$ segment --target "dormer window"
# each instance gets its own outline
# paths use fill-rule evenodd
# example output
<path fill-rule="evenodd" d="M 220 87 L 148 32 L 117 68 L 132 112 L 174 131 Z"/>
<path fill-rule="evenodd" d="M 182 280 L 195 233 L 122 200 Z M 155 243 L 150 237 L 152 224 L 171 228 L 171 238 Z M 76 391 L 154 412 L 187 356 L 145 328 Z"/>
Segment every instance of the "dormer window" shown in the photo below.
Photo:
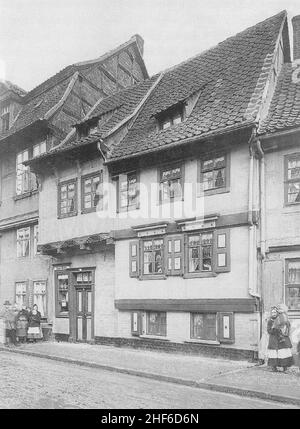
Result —
<path fill-rule="evenodd" d="M 94 134 L 99 130 L 98 127 L 98 122 L 97 122 L 93 124 L 89 127 L 88 134 L 90 135 Z"/>
<path fill-rule="evenodd" d="M 176 125 L 182 122 L 184 118 L 184 108 L 183 104 L 179 104 L 159 113 L 156 117 L 158 122 L 159 129 L 164 130 L 171 127 L 171 126 Z"/>

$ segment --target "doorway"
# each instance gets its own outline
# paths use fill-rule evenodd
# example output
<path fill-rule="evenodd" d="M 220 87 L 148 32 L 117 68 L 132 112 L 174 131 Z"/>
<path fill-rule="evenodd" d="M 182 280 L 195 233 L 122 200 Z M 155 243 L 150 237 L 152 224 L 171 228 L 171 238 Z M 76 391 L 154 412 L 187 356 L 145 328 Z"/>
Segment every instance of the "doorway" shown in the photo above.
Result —
<path fill-rule="evenodd" d="M 79 271 L 77 272 L 73 272 L 74 289 L 74 305 L 75 309 L 74 314 L 75 318 L 74 323 L 74 330 L 73 339 L 75 334 L 76 341 L 87 342 L 91 341 L 93 338 L 93 310 L 94 306 L 93 299 L 93 290 L 94 280 L 93 282 L 94 275 L 93 271 Z"/>

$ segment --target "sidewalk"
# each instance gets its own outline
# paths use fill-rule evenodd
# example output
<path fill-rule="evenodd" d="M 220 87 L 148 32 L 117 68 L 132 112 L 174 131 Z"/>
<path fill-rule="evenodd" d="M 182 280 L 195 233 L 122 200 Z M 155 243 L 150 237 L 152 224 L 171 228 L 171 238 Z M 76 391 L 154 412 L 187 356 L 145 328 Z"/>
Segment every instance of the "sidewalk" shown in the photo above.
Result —
<path fill-rule="evenodd" d="M 300 379 L 297 366 L 290 368 L 286 374 L 270 372 L 267 366 L 257 366 L 246 361 L 232 361 L 223 359 L 165 353 L 135 349 L 120 348 L 98 345 L 50 342 L 43 342 L 34 344 L 27 344 L 16 347 L 9 347 L 0 346 L 0 351 L 6 351 L 23 354 L 86 366 L 138 376 L 185 385 L 212 390 L 259 398 L 267 400 L 273 400 L 293 404 L 300 407 Z"/>

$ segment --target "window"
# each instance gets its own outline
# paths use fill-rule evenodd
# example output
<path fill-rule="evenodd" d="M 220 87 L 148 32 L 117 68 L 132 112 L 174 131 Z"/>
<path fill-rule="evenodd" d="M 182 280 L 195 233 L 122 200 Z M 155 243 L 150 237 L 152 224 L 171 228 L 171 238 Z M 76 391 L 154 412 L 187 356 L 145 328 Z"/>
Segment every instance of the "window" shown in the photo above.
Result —
<path fill-rule="evenodd" d="M 46 153 L 47 149 L 47 145 L 46 140 L 45 140 L 33 146 L 33 158 L 39 156 L 44 153 Z"/>
<path fill-rule="evenodd" d="M 194 339 L 208 340 L 217 341 L 217 331 L 216 314 L 196 314 L 191 313 L 191 338 Z"/>
<path fill-rule="evenodd" d="M 143 275 L 152 275 L 163 274 L 163 268 L 164 264 L 163 263 L 164 257 L 163 253 L 164 249 L 164 240 L 159 238 L 155 239 L 144 241 L 143 242 L 142 250 L 143 254 Z"/>
<path fill-rule="evenodd" d="M 125 174 L 121 174 L 119 177 L 119 196 L 118 203 L 119 211 L 126 211 L 138 208 L 138 177 L 136 172 Z"/>
<path fill-rule="evenodd" d="M 208 191 L 225 188 L 228 184 L 226 182 L 226 175 L 227 171 L 226 160 L 226 156 L 222 155 L 217 157 L 201 161 L 201 167 L 200 181 L 203 185 L 203 190 Z"/>
<path fill-rule="evenodd" d="M 35 177 L 30 171 L 29 167 L 24 165 L 23 164 L 24 161 L 28 161 L 29 159 L 29 150 L 25 150 L 17 154 L 16 165 L 16 194 L 19 195 L 30 191 L 35 186 L 36 188 L 36 182 Z"/>
<path fill-rule="evenodd" d="M 230 312 L 221 312 L 217 313 L 191 313 L 191 339 L 196 339 L 204 341 L 218 341 L 222 343 L 234 343 L 234 313 Z"/>
<path fill-rule="evenodd" d="M 84 213 L 94 211 L 95 211 L 98 205 L 98 210 L 103 210 L 103 171 L 93 175 L 89 175 L 82 178 L 82 210 Z"/>
<path fill-rule="evenodd" d="M 183 194 L 183 167 L 180 165 L 170 167 L 162 168 L 160 171 L 160 201 L 164 202 L 182 198 Z"/>
<path fill-rule="evenodd" d="M 300 203 L 300 153 L 286 156 L 285 161 L 285 200 L 286 204 L 295 204 Z"/>
<path fill-rule="evenodd" d="M 55 276 L 56 298 L 56 316 L 68 317 L 69 307 L 69 272 L 65 269 L 70 267 L 67 265 L 65 266 L 59 266 L 55 267 Z"/>
<path fill-rule="evenodd" d="M 77 179 L 75 179 L 70 181 L 59 184 L 59 203 L 58 201 L 59 206 L 58 208 L 59 213 L 59 217 L 64 217 L 73 216 L 77 214 Z"/>
<path fill-rule="evenodd" d="M 16 305 L 20 308 L 23 306 L 27 306 L 27 283 L 25 282 L 17 282 L 15 286 L 16 286 L 15 291 L 15 299 Z"/>
<path fill-rule="evenodd" d="M 37 305 L 42 317 L 46 317 L 47 312 L 46 301 L 46 281 L 34 281 L 33 284 L 33 304 Z"/>
<path fill-rule="evenodd" d="M 300 259 L 292 259 L 286 261 L 286 273 L 285 277 L 286 287 L 286 304 L 290 310 L 295 310 L 300 311 Z"/>
<path fill-rule="evenodd" d="M 147 321 L 147 327 L 146 331 L 147 335 L 167 336 L 166 335 L 166 312 L 148 312 L 146 313 Z"/>
<path fill-rule="evenodd" d="M 183 106 L 178 106 L 172 107 L 161 113 L 157 115 L 158 124 L 160 129 L 164 130 L 171 127 L 171 126 L 176 125 L 182 122 L 184 118 L 184 115 Z"/>
<path fill-rule="evenodd" d="M 18 229 L 17 232 L 17 257 L 28 257 L 30 253 L 30 227 L 25 227 L 27 228 Z"/>
<path fill-rule="evenodd" d="M 133 240 L 129 244 L 129 273 L 130 277 L 141 278 L 159 278 L 166 276 L 178 276 L 182 275 L 186 278 L 193 277 L 209 277 L 214 276 L 218 273 L 230 272 L 230 229 L 217 229 L 215 230 L 194 232 L 194 233 L 170 235 Z"/>
<path fill-rule="evenodd" d="M 33 232 L 34 230 L 34 238 L 33 247 L 34 255 L 37 255 L 38 253 L 37 247 L 38 245 L 38 240 L 39 232 L 38 225 L 34 225 Z"/>
<path fill-rule="evenodd" d="M 188 273 L 196 273 L 208 271 L 212 271 L 212 255 L 213 237 L 213 233 L 202 233 L 188 236 Z"/>

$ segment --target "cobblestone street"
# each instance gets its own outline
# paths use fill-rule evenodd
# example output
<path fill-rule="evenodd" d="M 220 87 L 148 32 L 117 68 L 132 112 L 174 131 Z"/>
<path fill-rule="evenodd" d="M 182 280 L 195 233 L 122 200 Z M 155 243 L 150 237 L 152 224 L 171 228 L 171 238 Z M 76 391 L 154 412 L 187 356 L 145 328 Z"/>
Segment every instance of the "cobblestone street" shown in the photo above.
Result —
<path fill-rule="evenodd" d="M 6 352 L 0 352 L 0 377 L 1 381 L 0 394 L 0 408 L 4 409 L 19 408 L 41 408 L 45 409 L 74 408 L 97 408 L 101 409 L 122 408 L 143 408 L 147 409 L 178 408 L 196 409 L 213 408 L 292 408 L 282 404 L 247 398 L 240 397 L 233 395 L 206 391 L 199 389 L 181 386 L 169 383 L 155 381 L 127 375 L 120 374 L 94 369 L 81 367 L 71 364 L 50 361 L 38 358 L 13 354 Z"/>

